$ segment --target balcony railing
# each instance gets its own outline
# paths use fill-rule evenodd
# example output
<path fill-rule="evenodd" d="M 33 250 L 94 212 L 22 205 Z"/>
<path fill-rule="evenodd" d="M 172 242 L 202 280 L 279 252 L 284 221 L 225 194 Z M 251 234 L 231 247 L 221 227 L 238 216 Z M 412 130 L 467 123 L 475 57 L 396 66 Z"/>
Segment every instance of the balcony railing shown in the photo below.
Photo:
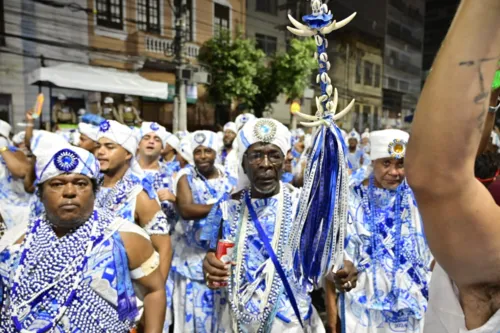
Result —
<path fill-rule="evenodd" d="M 421 69 L 418 67 L 407 62 L 402 61 L 396 58 L 391 57 L 387 55 L 384 59 L 384 64 L 395 68 L 404 72 L 419 76 L 421 75 Z"/>
<path fill-rule="evenodd" d="M 146 35 L 145 38 L 145 48 L 147 52 L 163 54 L 169 54 L 174 55 L 174 41 L 170 39 L 159 38 L 157 37 Z M 197 58 L 199 53 L 200 48 L 198 45 L 188 44 L 185 47 L 185 53 L 187 57 L 192 58 Z"/>

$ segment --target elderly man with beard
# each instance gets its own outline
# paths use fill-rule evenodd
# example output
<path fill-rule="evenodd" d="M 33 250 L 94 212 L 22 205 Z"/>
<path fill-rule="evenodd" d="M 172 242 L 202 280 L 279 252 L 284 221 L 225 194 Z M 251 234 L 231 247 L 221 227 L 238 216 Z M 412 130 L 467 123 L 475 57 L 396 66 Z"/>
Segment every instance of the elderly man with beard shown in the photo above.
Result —
<path fill-rule="evenodd" d="M 299 207 L 299 191 L 292 186 L 280 182 L 285 156 L 290 149 L 291 135 L 288 129 L 282 124 L 272 119 L 263 118 L 248 121 L 238 133 L 238 151 L 244 177 L 239 177 L 239 187 L 244 190 L 232 195 L 231 200 L 221 204 L 223 213 L 220 239 L 234 243 L 234 251 L 232 255 L 235 265 L 231 272 L 229 263 L 218 260 L 214 251 L 208 252 L 203 264 L 207 285 L 218 290 L 222 284 L 227 284 L 227 288 L 221 290 L 218 302 L 218 332 L 305 332 L 325 332 L 323 324 L 312 304 L 310 296 L 293 273 L 284 270 L 282 266 L 293 260 L 285 249 L 291 237 L 292 226 Z M 270 254 L 276 258 L 285 275 L 283 278 Z M 285 284 L 291 288 L 285 290 Z M 293 290 L 292 296 L 288 293 Z"/>
<path fill-rule="evenodd" d="M 67 147 L 47 150 L 37 156 L 36 168 L 40 199 L 44 206 L 45 214 L 32 218 L 27 229 L 6 234 L 0 243 L 0 320 L 3 332 L 127 332 L 134 328 L 144 309 L 145 325 L 144 332 L 161 332 L 165 310 L 165 295 L 163 279 L 158 267 L 159 258 L 143 229 L 124 220 L 94 209 L 94 201 L 97 188 L 96 179 L 99 175 L 99 164 L 93 155 L 85 150 L 67 145 Z M 142 288 L 144 307 L 137 305 L 133 282 Z"/>
<path fill-rule="evenodd" d="M 344 309 L 340 314 L 343 328 L 342 332 L 357 333 L 422 332 L 429 290 L 432 257 L 425 238 L 420 217 L 413 194 L 405 179 L 405 169 L 404 158 L 409 135 L 397 129 L 371 132 L 371 158 L 374 169 L 364 183 L 352 186 L 349 207 L 349 214 L 345 258 L 354 264 L 359 272 L 357 286 L 348 293 L 340 295 L 339 308 Z M 328 298 L 334 298 L 335 288 L 332 283 L 327 283 Z M 334 319 L 333 307 L 329 307 L 329 318 Z M 329 325 L 335 331 L 334 322 Z"/>
<path fill-rule="evenodd" d="M 137 139 L 131 128 L 112 120 L 101 123 L 98 137 L 99 147 L 96 153 L 103 176 L 100 189 L 97 194 L 96 201 L 96 206 L 123 218 L 134 224 L 141 225 L 151 238 L 153 244 L 160 254 L 160 270 L 166 281 L 172 256 L 169 232 L 170 228 L 166 216 L 163 212 L 151 182 L 149 182 L 135 159 L 135 154 L 137 150 Z"/>

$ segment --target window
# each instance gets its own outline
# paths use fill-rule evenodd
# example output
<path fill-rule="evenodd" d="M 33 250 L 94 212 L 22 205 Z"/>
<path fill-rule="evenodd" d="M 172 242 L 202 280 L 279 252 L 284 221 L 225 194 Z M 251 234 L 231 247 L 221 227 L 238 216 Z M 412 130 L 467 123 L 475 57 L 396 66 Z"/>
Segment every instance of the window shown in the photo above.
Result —
<path fill-rule="evenodd" d="M 97 10 L 97 24 L 101 26 L 110 28 L 115 29 L 123 29 L 123 0 L 96 0 Z"/>
<path fill-rule="evenodd" d="M 401 91 L 408 91 L 409 89 L 409 82 L 401 80 L 399 82 L 399 87 Z"/>
<path fill-rule="evenodd" d="M 230 30 L 230 8 L 226 6 L 215 3 L 214 6 L 214 31 L 215 35 L 218 35 L 222 29 Z"/>
<path fill-rule="evenodd" d="M 277 0 L 257 0 L 256 3 L 256 11 L 267 13 L 274 15 L 277 15 Z"/>
<path fill-rule="evenodd" d="M 357 84 L 361 84 L 361 76 L 362 78 L 361 69 L 361 60 L 360 56 L 357 56 L 356 61 L 356 72 L 355 83 Z"/>
<path fill-rule="evenodd" d="M 375 130 L 379 129 L 379 107 L 374 107 L 373 125 L 373 128 L 371 129 Z"/>
<path fill-rule="evenodd" d="M 373 84 L 373 63 L 369 62 L 370 61 L 365 61 L 364 64 L 364 85 L 368 86 L 372 86 Z"/>
<path fill-rule="evenodd" d="M 360 131 L 364 131 L 364 127 L 365 129 L 367 127 L 372 128 L 371 111 L 371 106 L 369 105 L 363 105 L 362 122 L 360 129 Z"/>
<path fill-rule="evenodd" d="M 390 89 L 397 89 L 398 85 L 398 81 L 396 79 L 389 77 L 388 80 L 388 84 Z"/>
<path fill-rule="evenodd" d="M 193 0 L 187 0 L 186 3 L 186 22 L 184 30 L 184 36 L 186 41 L 193 41 L 194 37 L 193 36 L 193 9 L 192 11 L 193 5 Z M 178 9 L 182 2 L 182 0 L 175 0 L 174 5 Z"/>
<path fill-rule="evenodd" d="M 138 25 L 138 29 L 141 30 L 161 34 L 160 19 L 161 16 L 160 11 L 160 0 L 137 0 L 137 11 L 138 15 L 137 19 Z"/>
<path fill-rule="evenodd" d="M 381 65 L 375 65 L 375 78 L 374 86 L 378 88 L 379 86 L 380 88 L 381 72 Z"/>
<path fill-rule="evenodd" d="M 408 55 L 401 53 L 400 58 L 401 63 L 406 64 L 410 64 L 411 60 L 411 59 Z"/>
<path fill-rule="evenodd" d="M 276 53 L 277 47 L 277 39 L 276 37 L 259 34 L 256 34 L 256 39 L 257 47 L 263 50 L 266 54 L 266 55 L 270 56 Z"/>
<path fill-rule="evenodd" d="M 0 0 L 0 46 L 4 46 L 6 45 L 5 38 L 3 34 L 5 33 L 5 29 L 4 12 L 4 7 L 3 0 Z"/>
<path fill-rule="evenodd" d="M 12 100 L 11 95 L 4 94 L 0 94 L 0 120 L 10 123 L 11 121 Z"/>

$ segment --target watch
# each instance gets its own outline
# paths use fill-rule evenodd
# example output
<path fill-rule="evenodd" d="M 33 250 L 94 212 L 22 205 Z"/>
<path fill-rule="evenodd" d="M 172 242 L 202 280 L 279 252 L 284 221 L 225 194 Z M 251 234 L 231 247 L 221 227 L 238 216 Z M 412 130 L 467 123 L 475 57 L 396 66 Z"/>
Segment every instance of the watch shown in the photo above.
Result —
<path fill-rule="evenodd" d="M 499 96 L 498 101 L 496 106 L 489 106 L 488 111 L 490 113 L 496 114 L 498 110 L 500 107 L 500 98 Z"/>
<path fill-rule="evenodd" d="M 8 146 L 5 146 L 0 148 L 0 153 L 2 153 L 8 150 L 9 149 Z"/>

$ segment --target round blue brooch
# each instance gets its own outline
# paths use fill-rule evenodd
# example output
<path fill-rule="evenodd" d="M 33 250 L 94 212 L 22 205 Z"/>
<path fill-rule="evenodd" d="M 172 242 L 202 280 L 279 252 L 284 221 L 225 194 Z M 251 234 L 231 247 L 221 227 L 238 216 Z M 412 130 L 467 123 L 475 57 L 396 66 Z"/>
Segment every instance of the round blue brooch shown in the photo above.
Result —
<path fill-rule="evenodd" d="M 259 141 L 269 143 L 273 141 L 275 137 L 277 131 L 277 127 L 275 123 L 272 121 L 268 119 L 259 119 L 255 125 L 254 130 L 254 135 Z"/>
<path fill-rule="evenodd" d="M 388 150 L 388 152 L 392 158 L 399 159 L 405 158 L 405 154 L 407 142 L 403 140 L 399 139 L 394 139 L 393 141 L 389 143 Z"/>
<path fill-rule="evenodd" d="M 150 128 L 151 130 L 156 131 L 160 129 L 159 125 L 155 122 L 153 122 L 152 124 L 151 122 Z"/>
<path fill-rule="evenodd" d="M 111 127 L 109 122 L 108 120 L 104 120 L 106 121 L 101 122 L 99 127 L 101 132 L 107 132 L 110 128 Z"/>
<path fill-rule="evenodd" d="M 194 141 L 198 144 L 202 144 L 206 139 L 206 138 L 205 134 L 201 133 L 197 133 L 194 137 Z"/>
<path fill-rule="evenodd" d="M 54 163 L 57 169 L 61 171 L 68 172 L 75 170 L 79 163 L 79 158 L 77 154 L 71 150 L 69 149 L 63 149 L 54 155 Z"/>

